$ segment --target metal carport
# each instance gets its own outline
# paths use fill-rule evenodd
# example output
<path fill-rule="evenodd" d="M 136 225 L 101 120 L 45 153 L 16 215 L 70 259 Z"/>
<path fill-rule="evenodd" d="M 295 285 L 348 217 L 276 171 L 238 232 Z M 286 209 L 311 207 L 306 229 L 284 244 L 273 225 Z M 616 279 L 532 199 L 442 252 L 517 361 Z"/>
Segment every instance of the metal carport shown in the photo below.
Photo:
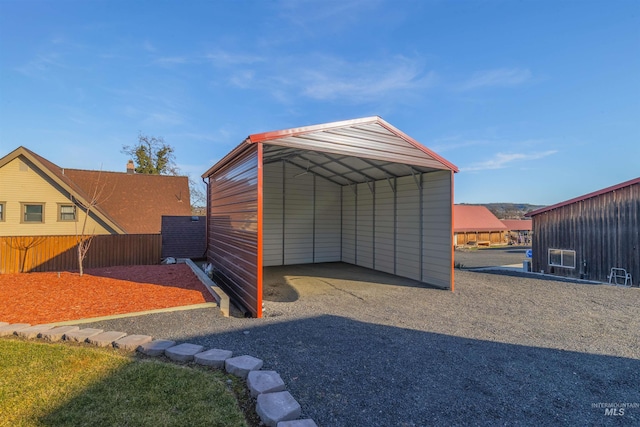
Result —
<path fill-rule="evenodd" d="M 265 266 L 341 261 L 410 278 L 447 289 L 454 289 L 452 232 L 453 226 L 453 184 L 456 167 L 379 117 L 364 118 L 251 135 L 203 175 L 208 181 L 207 259 L 214 265 L 214 278 L 232 298 L 257 317 L 262 317 L 262 271 Z"/>

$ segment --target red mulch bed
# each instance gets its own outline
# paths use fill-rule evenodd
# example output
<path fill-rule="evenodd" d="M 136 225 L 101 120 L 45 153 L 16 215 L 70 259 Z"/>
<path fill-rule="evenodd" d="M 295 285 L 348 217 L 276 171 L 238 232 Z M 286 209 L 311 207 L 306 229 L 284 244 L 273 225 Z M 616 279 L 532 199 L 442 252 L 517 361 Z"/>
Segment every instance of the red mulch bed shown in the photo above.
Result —
<path fill-rule="evenodd" d="M 57 273 L 40 273 L 0 274 L 0 321 L 12 323 L 24 323 L 39 324 L 82 319 L 203 303 L 216 301 L 186 263 L 173 265 L 127 266 L 85 270 L 83 277 L 76 273 L 65 272 Z"/>

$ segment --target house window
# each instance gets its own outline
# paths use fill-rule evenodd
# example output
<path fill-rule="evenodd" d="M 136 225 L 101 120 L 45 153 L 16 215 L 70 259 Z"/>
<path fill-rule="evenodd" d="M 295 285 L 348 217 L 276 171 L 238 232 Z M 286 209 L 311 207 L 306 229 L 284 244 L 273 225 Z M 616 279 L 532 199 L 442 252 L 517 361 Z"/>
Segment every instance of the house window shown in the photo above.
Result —
<path fill-rule="evenodd" d="M 44 223 L 44 204 L 26 203 L 22 203 L 22 211 L 23 213 L 22 222 L 27 223 Z"/>
<path fill-rule="evenodd" d="M 4 221 L 5 219 L 5 208 L 6 202 L 0 202 L 0 222 Z"/>
<path fill-rule="evenodd" d="M 59 211 L 58 220 L 61 221 L 76 221 L 76 206 L 74 205 L 59 205 Z"/>
<path fill-rule="evenodd" d="M 568 268 L 575 268 L 576 254 L 574 250 L 552 249 L 548 249 L 548 264 L 551 266 L 563 267 Z"/>

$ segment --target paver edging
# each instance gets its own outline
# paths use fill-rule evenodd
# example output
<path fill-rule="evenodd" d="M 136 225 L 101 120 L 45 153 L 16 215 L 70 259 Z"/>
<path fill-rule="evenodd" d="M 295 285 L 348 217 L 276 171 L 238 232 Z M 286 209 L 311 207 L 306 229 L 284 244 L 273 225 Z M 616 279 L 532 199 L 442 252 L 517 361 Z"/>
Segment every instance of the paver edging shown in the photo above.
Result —
<path fill-rule="evenodd" d="M 151 357 L 165 356 L 168 361 L 187 362 L 212 367 L 202 359 L 200 364 L 194 356 L 212 351 L 229 352 L 229 357 L 224 360 L 224 368 L 227 373 L 237 376 L 245 380 L 245 384 L 252 398 L 256 399 L 255 409 L 262 423 L 271 426 L 311 427 L 317 424 L 311 419 L 299 419 L 301 412 L 301 407 L 291 394 L 282 387 L 271 388 L 264 392 L 250 389 L 248 376 L 252 372 L 260 372 L 264 361 L 251 356 L 245 355 L 231 358 L 232 351 L 217 349 L 205 350 L 203 346 L 187 343 L 177 344 L 173 341 L 165 340 L 153 340 L 150 336 L 132 335 L 128 337 L 143 337 L 143 343 L 138 345 L 134 351 L 132 346 L 118 345 L 118 341 L 128 338 L 125 332 L 105 331 L 85 327 L 86 333 L 74 325 L 67 325 L 74 328 L 65 333 L 62 337 L 62 341 L 67 343 L 78 342 L 98 347 L 109 347 L 142 354 Z M 39 338 L 44 342 L 51 343 L 43 334 L 56 328 L 51 324 L 42 325 L 12 324 L 5 322 L 0 322 L 0 329 L 8 331 L 15 329 L 5 336 L 16 336 L 23 339 L 32 340 Z M 167 356 L 166 351 L 181 346 L 198 351 L 185 360 L 172 359 Z M 272 411 L 265 410 L 264 402 L 285 402 L 288 408 L 285 412 L 277 411 L 276 417 L 281 413 L 283 418 L 275 419 Z M 27 328 L 35 328 L 39 326 L 43 328 L 36 336 L 29 334 L 21 337 L 17 332 Z M 111 336 L 115 338 L 109 345 L 99 340 L 90 343 L 89 338 L 99 336 Z M 240 367 L 232 363 L 228 370 L 226 360 L 235 359 L 242 362 Z M 261 371 L 267 374 L 274 374 L 282 381 L 276 371 Z M 153 347 L 167 347 L 160 350 Z M 155 346 L 154 343 L 161 343 Z"/>

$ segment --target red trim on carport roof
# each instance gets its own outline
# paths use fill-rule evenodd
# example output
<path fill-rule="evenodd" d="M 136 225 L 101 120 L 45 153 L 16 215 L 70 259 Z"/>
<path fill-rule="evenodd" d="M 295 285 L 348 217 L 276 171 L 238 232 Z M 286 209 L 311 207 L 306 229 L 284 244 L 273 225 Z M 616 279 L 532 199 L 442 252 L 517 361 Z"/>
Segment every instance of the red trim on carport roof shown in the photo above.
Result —
<path fill-rule="evenodd" d="M 330 130 L 331 129 L 369 123 L 375 123 L 382 119 L 376 116 L 369 117 L 335 122 L 334 122 L 308 126 L 267 132 L 250 135 L 248 138 L 249 142 L 254 143 L 267 141 L 280 138 L 301 135 L 307 133 Z"/>
<path fill-rule="evenodd" d="M 382 119 L 378 117 L 378 123 L 385 128 L 395 134 L 402 138 L 417 148 L 440 162 L 456 173 L 460 170 L 453 164 L 437 154 L 403 132 L 393 126 Z"/>
<path fill-rule="evenodd" d="M 581 201 L 585 200 L 630 186 L 636 184 L 640 183 L 640 177 L 603 189 L 590 193 L 562 202 L 543 208 L 527 213 L 526 216 L 530 217 L 555 209 L 575 203 Z"/>
<path fill-rule="evenodd" d="M 263 199 L 263 143 L 257 143 L 258 168 L 257 201 L 257 259 L 256 263 L 257 270 L 256 278 L 257 298 L 256 317 L 261 319 L 262 315 L 263 289 Z"/>
<path fill-rule="evenodd" d="M 460 171 L 457 167 L 403 132 L 393 126 L 378 116 L 373 116 L 362 118 L 335 122 L 309 126 L 282 130 L 272 131 L 250 135 L 247 139 L 248 142 L 253 143 L 264 142 L 285 137 L 297 136 L 308 133 L 324 131 L 363 124 L 370 124 L 377 123 L 392 133 L 403 139 L 415 147 L 455 172 Z"/>

